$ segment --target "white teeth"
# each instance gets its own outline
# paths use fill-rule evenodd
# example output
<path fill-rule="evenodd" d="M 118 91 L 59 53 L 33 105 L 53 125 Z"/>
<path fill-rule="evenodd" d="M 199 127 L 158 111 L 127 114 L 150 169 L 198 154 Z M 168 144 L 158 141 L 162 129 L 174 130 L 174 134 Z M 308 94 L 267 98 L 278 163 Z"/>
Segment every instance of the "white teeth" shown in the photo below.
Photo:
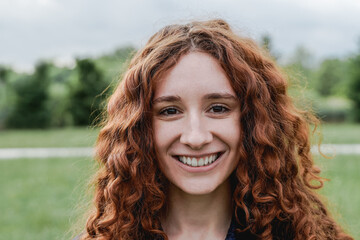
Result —
<path fill-rule="evenodd" d="M 206 166 L 212 163 L 216 160 L 217 156 L 217 154 L 213 154 L 213 155 L 200 158 L 199 159 L 194 157 L 193 158 L 184 156 L 179 156 L 179 161 L 187 165 L 194 167 L 202 166 Z"/>
<path fill-rule="evenodd" d="M 196 167 L 198 165 L 197 162 L 196 158 L 192 158 L 192 163 L 190 164 L 194 167 Z"/>
<path fill-rule="evenodd" d="M 204 161 L 203 158 L 199 158 L 201 159 L 198 161 L 198 166 L 203 166 L 204 165 Z"/>

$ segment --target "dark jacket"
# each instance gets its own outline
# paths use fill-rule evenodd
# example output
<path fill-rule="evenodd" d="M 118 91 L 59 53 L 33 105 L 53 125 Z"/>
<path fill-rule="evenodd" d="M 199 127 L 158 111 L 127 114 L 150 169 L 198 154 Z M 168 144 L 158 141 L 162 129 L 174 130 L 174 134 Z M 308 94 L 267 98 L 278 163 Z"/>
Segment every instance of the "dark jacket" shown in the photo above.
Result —
<path fill-rule="evenodd" d="M 234 217 L 231 223 L 226 237 L 225 240 L 236 240 L 243 239 L 250 240 L 254 240 L 256 239 L 255 236 L 248 231 L 243 232 L 239 233 L 235 232 L 236 228 L 237 225 L 234 219 Z"/>
<path fill-rule="evenodd" d="M 242 233 L 236 233 L 235 228 L 236 230 L 236 223 L 237 222 L 233 221 L 231 223 L 226 237 L 225 240 L 237 240 L 242 239 L 251 240 L 255 240 L 256 238 L 251 234 L 247 231 Z M 77 240 L 79 239 L 81 235 L 76 236 L 73 240 Z"/>

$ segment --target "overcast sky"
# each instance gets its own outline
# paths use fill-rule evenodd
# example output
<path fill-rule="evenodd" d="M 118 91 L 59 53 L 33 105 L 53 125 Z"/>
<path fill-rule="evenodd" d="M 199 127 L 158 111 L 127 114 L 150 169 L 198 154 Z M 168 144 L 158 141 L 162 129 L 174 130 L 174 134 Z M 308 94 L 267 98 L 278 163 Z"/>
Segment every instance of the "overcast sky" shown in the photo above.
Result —
<path fill-rule="evenodd" d="M 266 32 L 272 36 L 275 50 L 280 53 L 283 58 L 289 57 L 296 47 L 300 45 L 304 46 L 311 51 L 316 58 L 320 59 L 326 57 L 344 57 L 357 50 L 357 43 L 360 36 L 360 0 L 201 0 L 103 0 L 0 0 L 0 64 L 6 64 L 21 70 L 29 70 L 38 59 L 53 59 L 60 64 L 69 63 L 75 56 L 95 56 L 111 51 L 117 47 L 128 44 L 138 47 L 143 46 L 152 33 L 167 24 L 181 22 L 188 19 L 206 19 L 215 17 L 225 19 L 236 29 L 244 35 L 257 39 Z"/>

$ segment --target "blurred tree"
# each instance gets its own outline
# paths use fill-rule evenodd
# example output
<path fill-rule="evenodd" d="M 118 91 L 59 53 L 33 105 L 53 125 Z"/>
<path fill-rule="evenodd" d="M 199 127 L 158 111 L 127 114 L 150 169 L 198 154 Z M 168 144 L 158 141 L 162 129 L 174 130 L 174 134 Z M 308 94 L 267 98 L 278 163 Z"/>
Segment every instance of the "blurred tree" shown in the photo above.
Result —
<path fill-rule="evenodd" d="M 9 75 L 10 69 L 4 66 L 0 66 L 0 84 L 4 84 L 8 82 L 7 81 Z"/>
<path fill-rule="evenodd" d="M 76 80 L 77 74 L 75 70 L 67 67 L 59 67 L 52 65 L 50 69 L 50 76 L 52 81 L 49 87 L 49 106 L 51 113 L 50 127 L 61 127 L 68 126 L 72 124 L 72 118 L 71 114 L 69 110 L 70 101 L 70 97 L 69 95 L 70 89 L 69 87 L 72 81 Z"/>
<path fill-rule="evenodd" d="M 314 61 L 312 53 L 305 47 L 303 46 L 298 46 L 295 50 L 295 51 L 291 58 L 290 63 L 298 66 L 302 69 L 309 69 L 313 68 L 314 64 Z"/>
<path fill-rule="evenodd" d="M 357 55 L 351 58 L 350 70 L 350 78 L 349 93 L 349 97 L 353 102 L 353 106 L 354 108 L 352 112 L 353 114 L 354 119 L 356 122 L 360 122 L 360 40 L 359 43 L 359 49 Z"/>
<path fill-rule="evenodd" d="M 120 48 L 119 48 L 115 50 L 114 57 L 115 55 L 117 59 L 124 61 L 128 60 L 136 51 L 136 49 L 132 46 L 125 46 Z"/>
<path fill-rule="evenodd" d="M 51 78 L 53 83 L 67 84 L 72 75 L 76 75 L 74 69 L 72 69 L 68 67 L 58 67 L 54 65 L 52 65 L 49 72 L 50 72 L 50 78 Z"/>
<path fill-rule="evenodd" d="M 125 70 L 127 66 L 128 62 L 128 61 L 132 55 L 136 52 L 136 48 L 129 46 L 125 46 L 115 50 L 115 51 L 105 55 L 101 56 L 100 58 L 94 59 L 94 62 L 99 70 L 101 70 L 103 74 L 104 80 L 109 84 L 113 82 L 115 85 L 118 81 L 119 77 Z"/>
<path fill-rule="evenodd" d="M 48 96 L 48 88 L 50 81 L 48 70 L 49 70 L 49 63 L 41 62 L 36 65 L 35 71 L 33 75 L 25 77 L 20 80 L 18 80 L 14 86 L 14 88 L 16 95 L 16 99 L 14 108 L 9 117 L 7 121 L 7 126 L 15 128 L 43 128 L 49 126 L 50 114 L 49 110 L 47 106 Z"/>
<path fill-rule="evenodd" d="M 76 61 L 78 76 L 78 81 L 76 85 L 70 90 L 70 111 L 75 125 L 88 125 L 96 122 L 97 118 L 101 112 L 101 105 L 104 99 L 105 94 L 103 93 L 107 86 L 107 83 L 104 81 L 102 72 L 97 68 L 93 60 L 89 59 L 79 59 Z"/>
<path fill-rule="evenodd" d="M 344 77 L 343 68 L 344 64 L 338 59 L 325 59 L 321 64 L 318 73 L 316 85 L 316 90 L 323 96 L 327 96 L 334 95 L 336 91 L 336 88 L 343 79 L 344 82 Z"/>
<path fill-rule="evenodd" d="M 4 66 L 0 66 L 0 129 L 4 128 L 4 123 L 6 118 L 8 114 L 9 108 L 7 93 L 8 77 L 9 77 L 10 69 Z"/>
<path fill-rule="evenodd" d="M 303 46 L 298 46 L 286 65 L 285 66 L 286 71 L 290 77 L 289 81 L 290 81 L 292 86 L 300 87 L 303 89 L 308 89 L 306 88 L 314 89 L 316 85 L 314 78 L 314 71 L 315 67 L 314 60 L 313 56 L 310 51 Z"/>
<path fill-rule="evenodd" d="M 273 60 L 278 60 L 280 56 L 279 55 L 274 49 L 273 44 L 272 38 L 271 35 L 266 33 L 261 36 L 260 45 L 266 50 L 267 50 L 270 55 L 271 56 L 275 59 Z"/>
<path fill-rule="evenodd" d="M 2 103 L 5 104 L 6 100 L 6 87 L 8 83 L 8 79 L 10 71 L 10 69 L 4 66 L 0 66 L 0 94 L 1 92 L 0 99 L 0 107 Z M 1 112 L 1 107 L 0 110 Z"/>

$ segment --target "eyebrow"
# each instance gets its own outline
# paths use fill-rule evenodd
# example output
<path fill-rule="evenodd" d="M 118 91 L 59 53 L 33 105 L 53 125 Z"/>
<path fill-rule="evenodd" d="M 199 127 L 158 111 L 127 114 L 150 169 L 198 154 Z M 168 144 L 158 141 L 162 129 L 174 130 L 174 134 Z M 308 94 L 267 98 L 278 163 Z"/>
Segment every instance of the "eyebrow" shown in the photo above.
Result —
<path fill-rule="evenodd" d="M 204 96 L 204 99 L 210 100 L 217 99 L 228 99 L 237 101 L 238 99 L 233 95 L 229 93 L 209 93 Z"/>
<path fill-rule="evenodd" d="M 206 94 L 203 98 L 207 100 L 222 99 L 227 99 L 235 101 L 239 100 L 235 97 L 235 96 L 229 93 L 208 93 L 210 94 Z M 153 101 L 153 105 L 154 104 L 162 102 L 179 102 L 181 101 L 181 97 L 177 95 L 170 95 L 168 96 L 164 96 L 157 98 Z"/>
<path fill-rule="evenodd" d="M 170 95 L 168 96 L 164 96 L 157 98 L 153 101 L 153 105 L 154 104 L 162 102 L 179 102 L 181 101 L 181 97 L 177 95 L 176 96 L 174 95 Z"/>

